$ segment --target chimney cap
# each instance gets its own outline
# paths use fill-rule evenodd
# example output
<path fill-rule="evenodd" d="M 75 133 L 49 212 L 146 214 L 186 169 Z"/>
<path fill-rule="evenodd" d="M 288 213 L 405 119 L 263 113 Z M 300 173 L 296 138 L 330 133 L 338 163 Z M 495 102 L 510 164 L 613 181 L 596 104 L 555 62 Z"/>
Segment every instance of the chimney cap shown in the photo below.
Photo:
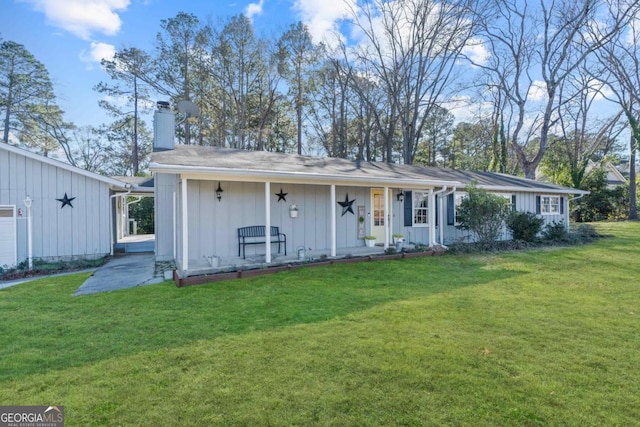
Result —
<path fill-rule="evenodd" d="M 171 104 L 167 101 L 157 101 L 157 105 L 158 109 L 169 109 L 170 105 Z"/>

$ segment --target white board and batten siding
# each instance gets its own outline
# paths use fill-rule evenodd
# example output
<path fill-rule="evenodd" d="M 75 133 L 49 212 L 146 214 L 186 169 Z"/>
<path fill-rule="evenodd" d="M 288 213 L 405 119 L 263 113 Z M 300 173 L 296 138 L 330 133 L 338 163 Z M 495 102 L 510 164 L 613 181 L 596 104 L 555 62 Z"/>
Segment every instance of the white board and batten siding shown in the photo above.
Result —
<path fill-rule="evenodd" d="M 17 263 L 27 259 L 27 211 L 23 203 L 27 195 L 32 199 L 31 215 L 32 219 L 32 252 L 34 258 L 53 259 L 94 258 L 108 255 L 111 250 L 111 243 L 109 213 L 110 189 L 109 183 L 95 178 L 85 171 L 78 173 L 69 165 L 58 166 L 50 159 L 38 160 L 40 156 L 10 147 L 6 149 L 0 149 L 0 205 L 12 205 L 22 210 L 22 216 L 17 217 L 16 235 Z M 55 199 L 63 198 L 65 193 L 70 198 L 75 198 L 71 203 L 74 207 L 66 206 L 61 210 L 61 203 Z"/>
<path fill-rule="evenodd" d="M 555 222 L 560 223 L 569 224 L 569 206 L 568 201 L 569 197 L 565 194 L 555 194 L 546 192 L 542 193 L 526 192 L 508 192 L 502 193 L 496 192 L 493 194 L 501 194 L 511 199 L 515 196 L 515 210 L 521 212 L 529 212 L 537 215 L 544 220 L 542 228 Z M 451 225 L 447 220 L 448 209 L 451 204 L 445 204 L 444 209 L 445 239 L 444 244 L 449 244 L 461 242 L 469 242 L 474 241 L 474 237 L 469 231 L 456 228 L 455 224 Z M 562 205 L 561 213 L 555 214 L 541 214 L 538 209 L 537 203 L 537 198 L 543 195 L 550 195 L 560 197 Z M 512 238 L 510 233 L 506 227 L 499 239 L 508 240 Z M 453 215 L 455 216 L 455 210 Z"/>
<path fill-rule="evenodd" d="M 187 180 L 188 236 L 188 259 L 195 260 L 214 255 L 223 259 L 238 257 L 238 247 L 237 228 L 265 224 L 265 183 L 206 180 Z M 328 251 L 331 246 L 331 222 L 330 186 L 281 183 L 273 182 L 270 186 L 270 214 L 272 226 L 278 226 L 287 239 L 287 252 L 292 255 L 298 247 L 304 247 L 313 256 L 314 251 Z M 173 196 L 167 195 L 176 193 L 176 224 L 181 224 L 182 212 L 182 198 L 179 178 L 175 175 L 157 173 L 156 178 L 156 257 L 160 260 L 173 259 Z M 358 237 L 358 206 L 364 206 L 367 217 L 367 229 L 369 231 L 371 189 L 367 187 L 336 186 L 336 201 L 343 202 L 347 196 L 349 201 L 355 200 L 352 205 L 353 213 L 342 214 L 342 207 L 335 203 L 337 247 L 342 248 L 364 246 L 364 241 Z M 175 230 L 176 240 L 176 259 L 182 259 L 182 230 L 179 225 Z M 245 247 L 247 257 L 265 253 L 264 245 L 249 245 Z M 221 202 L 217 200 L 215 191 L 219 182 L 223 190 Z M 289 211 L 292 204 L 298 207 L 298 216 L 291 219 Z M 278 201 L 276 194 L 280 192 L 287 193 L 284 200 Z M 277 257 L 277 246 L 273 245 L 272 254 Z"/>
<path fill-rule="evenodd" d="M 215 192 L 219 181 L 188 180 L 189 259 L 197 259 L 205 256 L 238 257 L 237 228 L 259 225 L 265 225 L 265 184 L 261 183 L 220 181 L 220 185 L 223 189 L 222 200 L 218 202 Z M 271 226 L 276 226 L 287 236 L 287 252 L 291 254 L 297 248 L 302 246 L 311 251 L 326 250 L 330 249 L 330 229 L 331 211 L 329 186 L 323 186 L 271 183 L 270 206 Z M 336 189 L 336 200 L 343 201 L 348 193 L 349 200 L 356 200 L 353 204 L 353 214 L 349 212 L 343 216 L 341 207 L 336 204 L 336 230 L 338 247 L 354 247 L 365 244 L 357 235 L 357 205 L 365 205 L 368 210 L 369 189 L 356 187 L 338 187 Z M 250 245 L 245 248 L 247 256 L 264 253 L 264 245 Z M 298 218 L 291 218 L 289 212 L 291 204 L 298 206 Z M 281 190 L 286 194 L 286 200 L 278 201 L 276 194 Z M 277 256 L 277 247 L 273 245 L 273 253 Z"/>

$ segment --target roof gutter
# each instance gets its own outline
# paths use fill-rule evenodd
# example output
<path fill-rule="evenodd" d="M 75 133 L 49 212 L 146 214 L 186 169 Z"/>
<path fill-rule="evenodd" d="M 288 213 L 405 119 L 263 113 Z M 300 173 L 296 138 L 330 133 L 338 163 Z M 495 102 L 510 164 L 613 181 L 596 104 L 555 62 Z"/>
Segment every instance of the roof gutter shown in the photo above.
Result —
<path fill-rule="evenodd" d="M 585 195 L 590 192 L 582 190 L 566 188 L 555 188 L 533 187 L 502 186 L 481 185 L 477 185 L 477 189 L 478 188 L 489 191 L 512 192 L 523 192 L 540 193 L 563 194 L 578 194 Z"/>
<path fill-rule="evenodd" d="M 326 184 L 342 183 L 346 184 L 377 185 L 391 185 L 395 187 L 403 187 L 415 189 L 423 189 L 430 186 L 437 186 L 462 185 L 462 183 L 455 181 L 420 179 L 406 179 L 391 177 L 387 178 L 383 177 L 350 176 L 346 175 L 313 174 L 296 172 L 276 172 L 269 170 L 245 169 L 235 169 L 210 167 L 190 166 L 162 165 L 157 163 L 151 163 L 148 168 L 155 173 L 161 173 L 205 175 L 215 175 L 217 179 L 224 177 L 234 178 L 241 177 L 252 177 L 254 182 L 277 180 L 285 182 L 288 180 L 293 183 Z"/>
<path fill-rule="evenodd" d="M 579 194 L 578 196 L 571 198 L 567 201 L 571 202 L 575 201 L 589 194 L 589 192 L 587 192 L 585 193 Z"/>

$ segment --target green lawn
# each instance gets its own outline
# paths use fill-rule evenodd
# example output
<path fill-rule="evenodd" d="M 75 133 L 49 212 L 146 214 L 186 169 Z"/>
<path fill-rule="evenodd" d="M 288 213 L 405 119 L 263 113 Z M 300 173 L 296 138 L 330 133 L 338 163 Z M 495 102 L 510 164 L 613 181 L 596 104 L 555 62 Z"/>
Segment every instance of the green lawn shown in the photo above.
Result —
<path fill-rule="evenodd" d="M 0 291 L 0 405 L 65 405 L 66 425 L 144 426 L 211 425 L 344 425 L 563 426 L 638 425 L 640 411 L 640 223 L 599 224 L 600 232 L 615 235 L 590 245 L 493 255 L 460 255 L 312 268 L 243 280 L 178 289 L 171 283 L 82 297 L 70 297 L 87 276 L 82 274 L 39 280 Z"/>

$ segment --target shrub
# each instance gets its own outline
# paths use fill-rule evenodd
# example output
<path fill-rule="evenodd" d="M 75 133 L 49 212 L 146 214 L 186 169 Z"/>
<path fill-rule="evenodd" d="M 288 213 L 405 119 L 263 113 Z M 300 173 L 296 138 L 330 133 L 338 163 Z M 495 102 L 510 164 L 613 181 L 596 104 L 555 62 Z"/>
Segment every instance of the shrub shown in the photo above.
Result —
<path fill-rule="evenodd" d="M 457 210 L 460 225 L 456 226 L 461 229 L 468 230 L 476 234 L 480 243 L 489 246 L 497 239 L 501 232 L 505 219 L 509 212 L 508 201 L 504 198 L 490 193 L 477 187 L 475 183 L 466 187 L 467 196 L 461 202 Z"/>
<path fill-rule="evenodd" d="M 511 212 L 506 219 L 506 225 L 511 232 L 514 240 L 519 240 L 529 242 L 534 241 L 541 230 L 544 220 L 538 217 L 534 214 L 530 212 Z"/>
<path fill-rule="evenodd" d="M 551 223 L 546 225 L 543 231 L 543 237 L 547 240 L 551 240 L 560 241 L 564 240 L 568 237 L 568 233 L 565 226 L 564 222 L 558 222 L 554 221 Z"/>

